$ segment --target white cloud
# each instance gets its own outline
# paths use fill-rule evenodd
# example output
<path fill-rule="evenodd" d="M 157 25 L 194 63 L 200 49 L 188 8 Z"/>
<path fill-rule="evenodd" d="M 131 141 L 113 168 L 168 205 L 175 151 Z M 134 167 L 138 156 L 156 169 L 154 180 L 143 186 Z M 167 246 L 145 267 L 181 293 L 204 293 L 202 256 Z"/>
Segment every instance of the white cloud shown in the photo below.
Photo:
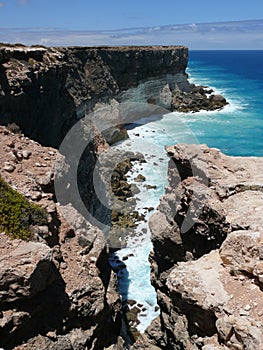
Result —
<path fill-rule="evenodd" d="M 106 31 L 81 31 L 61 30 L 42 28 L 30 28 L 22 30 L 14 29 L 1 29 L 0 34 L 0 41 L 8 42 L 12 43 L 19 42 L 29 45 L 36 44 L 40 44 L 48 46 L 71 46 L 78 45 L 82 46 L 111 45 L 183 45 L 187 46 L 191 49 L 263 49 L 263 20 L 255 21 L 224 22 L 216 23 L 200 23 L 157 27 L 153 28 L 133 28 L 124 30 Z"/>

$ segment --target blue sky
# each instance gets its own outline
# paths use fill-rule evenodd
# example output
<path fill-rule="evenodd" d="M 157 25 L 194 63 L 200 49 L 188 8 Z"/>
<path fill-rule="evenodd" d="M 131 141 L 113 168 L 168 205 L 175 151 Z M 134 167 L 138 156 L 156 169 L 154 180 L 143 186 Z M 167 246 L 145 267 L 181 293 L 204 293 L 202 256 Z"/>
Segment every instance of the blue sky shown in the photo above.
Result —
<path fill-rule="evenodd" d="M 263 19 L 263 0 L 238 1 L 234 0 L 222 0 L 218 1 L 208 0 L 164 0 L 160 1 L 150 0 L 74 0 L 0 0 L 0 41 L 20 41 L 27 44 L 38 43 L 53 45 L 139 44 L 181 44 L 192 45 L 196 48 L 230 48 L 233 44 L 235 48 L 263 48 L 263 30 L 262 25 L 252 25 L 252 20 Z M 232 23 L 237 20 L 240 25 L 232 24 L 230 31 L 218 27 L 218 23 L 223 22 Z M 178 25 L 178 30 L 173 26 L 173 30 L 168 30 L 168 25 Z M 121 29 L 144 28 L 128 32 Z M 210 27 L 199 26 L 203 23 L 209 23 Z M 206 33 L 209 43 L 205 44 Z M 181 26 L 188 23 L 189 27 Z M 117 30 L 115 34 L 109 31 Z M 199 47 L 197 44 L 195 40 L 199 40 Z"/>
<path fill-rule="evenodd" d="M 0 0 L 0 26 L 11 28 L 43 27 L 64 28 L 74 30 L 101 30 L 118 29 L 136 27 L 144 27 L 176 24 L 229 21 L 251 19 L 259 19 L 263 18 L 263 0 L 252 0 L 248 1 L 242 0 L 222 0 L 218 1 L 208 0 L 150 0 L 73 0 Z"/>

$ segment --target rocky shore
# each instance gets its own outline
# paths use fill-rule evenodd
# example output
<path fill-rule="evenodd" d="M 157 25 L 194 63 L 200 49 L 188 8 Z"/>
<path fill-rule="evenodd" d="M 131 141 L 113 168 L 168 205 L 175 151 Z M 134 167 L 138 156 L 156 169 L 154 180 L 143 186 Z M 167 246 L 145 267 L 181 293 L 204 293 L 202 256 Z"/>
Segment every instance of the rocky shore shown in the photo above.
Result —
<path fill-rule="evenodd" d="M 152 282 L 156 290 L 161 311 L 160 318 L 156 319 L 132 349 L 148 348 L 153 349 L 261 349 L 263 342 L 262 334 L 263 316 L 261 305 L 263 301 L 262 284 L 262 247 L 263 237 L 261 212 L 263 205 L 263 182 L 262 171 L 263 159 L 254 157 L 234 157 L 226 156 L 216 149 L 211 149 L 204 145 L 179 145 L 167 147 L 167 153 L 170 158 L 169 165 L 169 185 L 157 211 L 150 219 L 150 225 L 154 250 L 150 257 L 152 270 L 151 274 Z"/>

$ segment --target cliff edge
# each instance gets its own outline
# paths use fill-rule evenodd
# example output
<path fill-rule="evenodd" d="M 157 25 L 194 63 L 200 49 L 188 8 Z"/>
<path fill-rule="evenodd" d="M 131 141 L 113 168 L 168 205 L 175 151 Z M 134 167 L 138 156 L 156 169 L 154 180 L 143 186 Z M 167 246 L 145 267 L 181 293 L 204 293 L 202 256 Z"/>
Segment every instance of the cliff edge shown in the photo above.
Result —
<path fill-rule="evenodd" d="M 13 234 L 17 226 L 25 227 L 24 220 L 30 219 L 18 199 L 11 190 L 6 194 L 1 191 L 1 196 L 7 195 L 12 207 L 8 214 L 18 216 L 19 222 L 14 222 L 9 234 L 2 232 L 10 223 L 0 220 L 0 249 L 1 253 L 0 264 L 0 346 L 6 349 L 95 349 L 100 350 L 116 343 L 121 328 L 121 301 L 118 291 L 117 280 L 109 265 L 107 246 L 103 232 L 85 220 L 70 204 L 63 206 L 57 203 L 54 188 L 55 163 L 62 157 L 55 148 L 45 147 L 21 134 L 14 134 L 4 127 L 0 127 L 0 142 L 1 180 L 21 194 L 31 203 L 41 208 L 46 214 L 46 220 L 29 226 L 30 236 L 25 240 L 19 239 L 19 235 L 14 239 Z M 71 217 L 74 227 L 68 222 L 67 217 Z"/>
<path fill-rule="evenodd" d="M 150 257 L 152 282 L 156 290 L 161 311 L 160 318 L 155 321 L 133 348 L 138 350 L 143 343 L 147 348 L 166 349 L 223 349 L 258 349 L 262 347 L 263 341 L 262 335 L 263 315 L 261 306 L 263 301 L 262 268 L 262 247 L 263 237 L 261 212 L 263 207 L 263 180 L 262 173 L 263 159 L 254 157 L 232 157 L 222 154 L 219 150 L 209 148 L 204 145 L 180 145 L 167 147 L 167 153 L 170 158 L 168 175 L 170 185 L 161 201 L 158 211 L 149 219 L 154 249 Z"/>

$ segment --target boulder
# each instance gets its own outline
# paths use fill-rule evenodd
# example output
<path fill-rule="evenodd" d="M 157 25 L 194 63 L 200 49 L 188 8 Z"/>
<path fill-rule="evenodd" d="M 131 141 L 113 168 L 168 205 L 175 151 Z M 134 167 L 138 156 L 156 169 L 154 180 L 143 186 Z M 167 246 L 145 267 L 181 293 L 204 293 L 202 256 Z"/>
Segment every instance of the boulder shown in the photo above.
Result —
<path fill-rule="evenodd" d="M 212 94 L 209 98 L 211 104 L 212 102 L 212 105 L 218 106 L 220 107 L 226 105 L 226 100 L 222 95 L 218 94 Z"/>
<path fill-rule="evenodd" d="M 52 261 L 52 249 L 47 246 L 46 244 L 34 242 L 27 242 L 19 240 L 12 240 L 2 233 L 0 236 L 0 247 L 1 251 L 0 264 L 0 303 L 10 303 L 19 300 L 33 297 L 45 289 L 56 280 L 58 280 L 58 273 Z M 7 245 L 9 249 L 5 249 Z"/>

